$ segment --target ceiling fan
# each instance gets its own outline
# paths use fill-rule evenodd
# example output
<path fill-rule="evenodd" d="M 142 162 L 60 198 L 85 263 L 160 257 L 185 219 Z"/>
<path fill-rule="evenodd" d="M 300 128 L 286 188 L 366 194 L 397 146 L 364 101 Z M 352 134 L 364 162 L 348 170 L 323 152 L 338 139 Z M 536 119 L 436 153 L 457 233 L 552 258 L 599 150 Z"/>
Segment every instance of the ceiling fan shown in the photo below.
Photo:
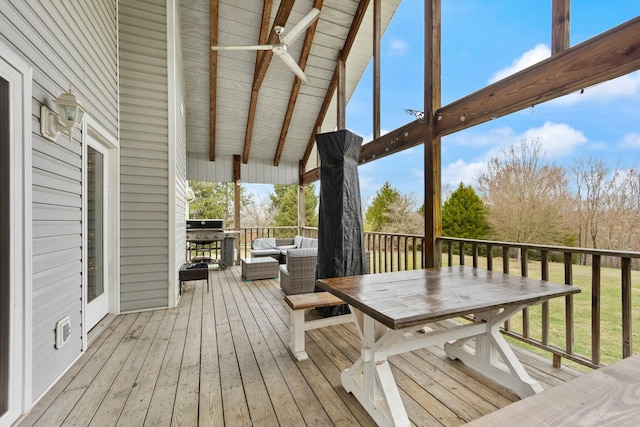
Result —
<path fill-rule="evenodd" d="M 295 41 L 319 16 L 320 10 L 316 8 L 312 8 L 310 12 L 301 19 L 290 31 L 285 34 L 285 28 L 281 26 L 275 26 L 274 30 L 279 39 L 280 44 L 268 45 L 229 46 L 211 46 L 211 50 L 220 51 L 225 50 L 229 51 L 236 50 L 272 50 L 274 54 L 284 61 L 284 62 L 303 82 L 308 84 L 310 81 L 304 72 L 288 52 L 287 46 Z"/>

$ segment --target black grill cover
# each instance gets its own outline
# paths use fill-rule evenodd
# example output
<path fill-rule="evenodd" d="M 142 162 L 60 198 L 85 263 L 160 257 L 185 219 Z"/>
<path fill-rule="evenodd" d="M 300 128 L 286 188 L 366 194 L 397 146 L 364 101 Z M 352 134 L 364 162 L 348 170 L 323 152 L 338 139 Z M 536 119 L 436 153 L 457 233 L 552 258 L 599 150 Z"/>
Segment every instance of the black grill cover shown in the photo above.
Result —
<path fill-rule="evenodd" d="M 321 161 L 319 218 L 318 235 L 318 263 L 315 278 L 328 278 L 349 276 L 363 274 L 364 240 L 361 201 L 358 171 L 358 158 L 363 138 L 347 130 L 333 132 L 316 135 L 316 141 Z M 345 306 L 329 307 L 321 310 L 324 315 L 335 315 L 347 313 L 349 309 Z"/>

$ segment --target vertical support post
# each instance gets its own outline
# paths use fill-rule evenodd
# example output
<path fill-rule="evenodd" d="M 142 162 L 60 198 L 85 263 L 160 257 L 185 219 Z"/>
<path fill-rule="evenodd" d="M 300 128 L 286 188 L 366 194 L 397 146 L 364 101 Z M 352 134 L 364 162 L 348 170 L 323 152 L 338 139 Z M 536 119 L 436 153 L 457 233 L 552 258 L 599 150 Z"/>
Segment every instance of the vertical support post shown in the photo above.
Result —
<path fill-rule="evenodd" d="M 303 235 L 302 233 L 303 229 L 306 225 L 306 208 L 305 210 L 306 200 L 305 189 L 303 185 L 298 185 L 298 235 Z"/>
<path fill-rule="evenodd" d="M 380 48 L 381 36 L 381 0 L 374 0 L 373 11 L 373 138 L 374 140 L 380 137 L 380 129 L 381 125 L 380 112 L 380 105 L 381 101 L 380 96 L 380 66 L 381 56 Z"/>
<path fill-rule="evenodd" d="M 240 195 L 241 191 L 240 187 L 241 183 L 241 155 L 233 155 L 233 171 L 234 193 L 234 230 L 241 231 L 240 216 L 241 206 Z M 238 254 L 237 258 L 240 258 L 240 238 L 236 238 L 234 244 L 237 255 Z M 235 259 L 236 265 L 237 265 L 240 259 Z"/>
<path fill-rule="evenodd" d="M 570 47 L 570 0 L 552 0 L 552 55 L 562 52 Z"/>
<path fill-rule="evenodd" d="M 342 130 L 346 129 L 346 68 L 345 59 L 342 51 L 339 52 L 337 64 L 338 77 L 337 90 L 337 130 Z"/>
<path fill-rule="evenodd" d="M 217 51 L 209 49 L 210 59 L 210 64 L 209 68 L 210 72 L 209 97 L 209 124 L 209 161 L 215 161 L 215 143 L 216 121 L 217 80 Z M 218 44 L 218 0 L 210 0 L 210 46 Z"/>
<path fill-rule="evenodd" d="M 425 244 L 423 248 L 424 268 L 440 267 L 441 263 L 441 244 L 437 239 L 442 236 L 441 213 L 441 142 L 435 131 L 435 112 L 440 108 L 441 98 L 441 0 L 425 0 L 424 35 L 424 114 L 425 122 L 424 131 L 425 135 L 424 140 L 425 204 Z"/>

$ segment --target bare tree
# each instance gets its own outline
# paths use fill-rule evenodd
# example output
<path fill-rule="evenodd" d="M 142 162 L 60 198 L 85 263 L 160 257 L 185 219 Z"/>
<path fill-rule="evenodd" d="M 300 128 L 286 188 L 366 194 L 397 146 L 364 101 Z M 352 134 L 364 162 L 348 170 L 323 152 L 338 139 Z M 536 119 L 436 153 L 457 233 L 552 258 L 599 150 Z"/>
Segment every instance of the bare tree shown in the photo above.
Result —
<path fill-rule="evenodd" d="M 424 226 L 424 219 L 418 212 L 417 196 L 413 193 L 408 195 L 401 194 L 392 202 L 388 205 L 388 209 L 385 215 L 388 221 L 383 227 L 383 231 L 391 233 L 404 234 L 423 234 Z"/>
<path fill-rule="evenodd" d="M 565 243 L 569 232 L 566 220 L 571 204 L 571 198 L 568 191 L 564 168 L 551 164 L 545 164 L 540 140 L 532 139 L 504 149 L 489 161 L 486 170 L 478 175 L 479 190 L 488 210 L 488 220 L 494 232 L 494 239 L 525 243 L 558 244 Z"/>
<path fill-rule="evenodd" d="M 276 213 L 274 208 L 268 195 L 266 196 L 257 198 L 256 200 L 252 200 L 250 204 L 243 206 L 242 219 L 242 227 L 256 227 L 258 228 L 267 227 L 271 225 Z"/>
<path fill-rule="evenodd" d="M 578 245 L 582 247 L 588 244 L 593 248 L 598 248 L 598 235 L 604 215 L 607 210 L 615 189 L 615 177 L 609 178 L 610 169 L 603 161 L 590 157 L 587 161 L 578 160 L 572 170 L 576 186 L 576 208 L 578 216 Z"/>

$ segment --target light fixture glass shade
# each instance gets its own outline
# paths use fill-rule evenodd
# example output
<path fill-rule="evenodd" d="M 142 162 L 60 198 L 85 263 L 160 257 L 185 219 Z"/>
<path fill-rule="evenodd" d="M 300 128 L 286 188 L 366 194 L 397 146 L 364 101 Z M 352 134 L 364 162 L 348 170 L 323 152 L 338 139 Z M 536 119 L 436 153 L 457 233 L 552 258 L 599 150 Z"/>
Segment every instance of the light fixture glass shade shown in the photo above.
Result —
<path fill-rule="evenodd" d="M 72 128 L 76 123 L 80 125 L 84 114 L 84 110 L 81 104 L 73 93 L 71 87 L 68 92 L 62 94 L 54 101 L 57 106 L 59 116 L 61 120 L 67 128 Z"/>

